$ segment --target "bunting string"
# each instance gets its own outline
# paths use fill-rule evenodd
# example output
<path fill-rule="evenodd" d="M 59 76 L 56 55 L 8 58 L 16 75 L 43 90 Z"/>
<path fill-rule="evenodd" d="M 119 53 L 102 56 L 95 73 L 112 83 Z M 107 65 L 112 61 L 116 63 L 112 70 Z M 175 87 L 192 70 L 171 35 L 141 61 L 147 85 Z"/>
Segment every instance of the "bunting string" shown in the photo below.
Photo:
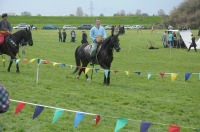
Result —
<path fill-rule="evenodd" d="M 118 123 L 117 121 L 118 124 L 122 124 L 122 126 L 125 126 L 126 122 L 129 121 L 144 123 L 143 121 L 139 120 L 130 119 L 126 118 L 122 118 L 110 116 L 107 116 L 93 113 L 83 112 L 75 110 L 72 110 L 61 108 L 50 106 L 38 104 L 27 102 L 11 99 L 9 100 L 12 102 L 16 102 L 21 103 L 22 107 L 21 109 L 23 109 L 23 107 L 27 104 L 39 107 L 43 107 L 53 109 L 60 110 L 61 112 L 64 111 L 76 113 L 76 117 L 77 115 L 81 115 L 82 116 L 81 120 L 85 114 L 86 115 L 96 116 L 96 121 L 99 121 L 100 120 L 100 116 L 103 117 L 107 118 L 118 119 Z M 178 126 L 176 127 L 184 128 L 188 129 L 199 130 L 199 128 L 188 127 L 182 126 Z M 160 123 L 152 122 L 150 123 L 153 124 L 160 125 L 169 126 L 169 124 Z M 118 129 L 116 130 L 120 129 L 122 129 L 120 128 L 122 127 L 118 128 L 119 126 L 117 126 L 117 124 L 115 129 Z M 124 121 L 125 122 L 120 122 L 120 121 Z M 96 122 L 95 127 L 97 124 Z M 76 126 L 79 124 L 74 125 Z M 16 116 L 16 111 L 15 114 Z M 80 120 L 79 121 L 80 123 Z M 52 123 L 53 125 L 53 122 Z"/>

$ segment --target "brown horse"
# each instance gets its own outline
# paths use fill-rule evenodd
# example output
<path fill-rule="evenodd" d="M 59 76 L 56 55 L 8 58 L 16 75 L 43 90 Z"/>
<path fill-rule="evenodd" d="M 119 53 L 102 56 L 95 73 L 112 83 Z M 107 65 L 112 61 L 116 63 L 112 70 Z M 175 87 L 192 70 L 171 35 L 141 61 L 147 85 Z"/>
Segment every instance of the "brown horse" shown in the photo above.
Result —
<path fill-rule="evenodd" d="M 8 70 L 9 73 L 10 71 L 10 69 L 14 60 L 15 61 L 17 60 L 16 55 L 19 51 L 19 44 L 21 41 L 23 39 L 28 42 L 28 43 L 31 47 L 33 45 L 32 34 L 30 30 L 31 29 L 27 29 L 25 30 L 20 30 L 15 33 L 11 35 L 7 35 L 5 36 L 5 40 L 4 44 L 0 46 L 0 54 L 6 54 L 10 56 L 11 57 L 9 66 L 7 70 Z M 17 62 L 16 67 L 17 70 L 16 71 L 18 74 L 19 70 L 19 66 Z"/>
<path fill-rule="evenodd" d="M 112 35 L 105 39 L 105 41 L 101 44 L 101 48 L 97 54 L 96 57 L 96 64 L 98 64 L 104 69 L 108 70 L 108 76 L 104 75 L 104 84 L 109 85 L 110 83 L 110 70 L 111 64 L 113 60 L 113 49 L 114 49 L 118 52 L 120 51 L 120 47 L 119 38 L 118 39 L 119 34 L 116 35 L 112 34 Z M 84 44 L 82 45 L 77 47 L 75 53 L 76 66 L 77 66 L 75 71 L 72 73 L 76 73 L 79 69 L 79 72 L 77 76 L 78 79 L 82 72 L 82 70 L 85 74 L 85 69 L 90 61 L 91 61 L 90 54 L 90 52 L 87 52 L 85 47 L 89 45 L 90 44 Z M 85 75 L 88 80 L 88 76 L 86 73 Z M 82 62 L 82 67 L 81 65 Z"/>

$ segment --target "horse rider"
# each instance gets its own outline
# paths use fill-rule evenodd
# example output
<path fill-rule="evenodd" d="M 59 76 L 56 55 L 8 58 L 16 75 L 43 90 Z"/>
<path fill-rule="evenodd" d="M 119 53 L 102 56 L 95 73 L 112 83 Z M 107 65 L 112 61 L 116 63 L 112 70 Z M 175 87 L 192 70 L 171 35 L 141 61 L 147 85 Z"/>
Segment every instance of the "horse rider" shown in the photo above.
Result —
<path fill-rule="evenodd" d="M 8 34 L 12 34 L 12 29 L 11 25 L 8 21 L 8 19 L 7 21 L 8 15 L 5 13 L 3 13 L 2 16 L 2 20 L 0 22 L 0 43 L 1 45 L 4 41 L 4 36 Z"/>
<path fill-rule="evenodd" d="M 94 65 L 95 57 L 96 56 L 97 44 L 101 44 L 103 41 L 104 40 L 106 39 L 106 34 L 105 30 L 100 24 L 100 19 L 96 18 L 98 19 L 95 19 L 95 26 L 91 28 L 93 29 L 90 30 L 90 37 L 92 40 L 92 50 L 90 54 L 91 60 L 90 65 Z"/>

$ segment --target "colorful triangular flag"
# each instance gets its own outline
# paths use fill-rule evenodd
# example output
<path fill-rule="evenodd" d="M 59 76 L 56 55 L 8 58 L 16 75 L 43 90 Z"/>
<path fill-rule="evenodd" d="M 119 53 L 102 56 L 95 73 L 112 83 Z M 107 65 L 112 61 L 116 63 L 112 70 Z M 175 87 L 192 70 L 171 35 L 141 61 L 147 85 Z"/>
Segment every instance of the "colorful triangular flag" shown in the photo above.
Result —
<path fill-rule="evenodd" d="M 120 71 L 118 70 L 112 70 L 116 73 Z"/>
<path fill-rule="evenodd" d="M 128 120 L 126 119 L 128 118 L 118 118 L 114 132 L 117 132 L 125 126 Z"/>
<path fill-rule="evenodd" d="M 101 118 L 100 115 L 98 115 L 96 116 L 96 120 L 95 127 L 96 127 Z"/>
<path fill-rule="evenodd" d="M 83 113 L 77 112 L 74 119 L 74 127 L 75 129 L 82 120 L 85 114 Z"/>
<path fill-rule="evenodd" d="M 54 115 L 52 122 L 52 124 L 56 122 L 62 115 L 64 111 L 65 110 L 60 109 L 56 109 Z"/>
<path fill-rule="evenodd" d="M 170 125 L 169 130 L 168 128 L 168 132 L 179 132 L 181 128 L 180 126 Z"/>
<path fill-rule="evenodd" d="M 89 72 L 90 68 L 85 68 L 85 74 L 87 74 Z"/>
<path fill-rule="evenodd" d="M 105 71 L 104 69 L 104 72 L 107 79 L 108 76 L 108 72 L 110 71 L 106 69 Z"/>
<path fill-rule="evenodd" d="M 95 71 L 98 72 L 99 68 L 95 68 Z"/>
<path fill-rule="evenodd" d="M 147 76 L 149 80 L 152 75 L 152 73 L 150 71 Z"/>
<path fill-rule="evenodd" d="M 142 73 L 140 72 L 134 72 L 139 75 Z"/>
<path fill-rule="evenodd" d="M 142 121 L 141 124 L 140 128 L 140 132 L 148 132 L 148 130 L 152 123 L 148 122 L 146 122 Z"/>
<path fill-rule="evenodd" d="M 192 73 L 185 73 L 185 81 L 186 81 L 190 78 L 191 74 Z"/>
<path fill-rule="evenodd" d="M 49 61 L 46 60 L 42 63 L 45 64 L 49 64 Z"/>
<path fill-rule="evenodd" d="M 27 59 L 23 59 L 23 62 L 27 62 L 29 60 Z"/>
<path fill-rule="evenodd" d="M 177 77 L 177 73 L 172 73 L 171 76 L 171 81 L 175 81 L 176 77 Z"/>
<path fill-rule="evenodd" d="M 30 62 L 31 63 L 35 61 L 37 59 L 31 59 Z"/>
<path fill-rule="evenodd" d="M 25 107 L 26 103 L 22 102 L 18 102 L 14 115 L 16 115 Z"/>
<path fill-rule="evenodd" d="M 165 73 L 160 73 L 160 77 L 161 75 L 163 82 L 164 80 Z"/>
<path fill-rule="evenodd" d="M 20 59 L 16 59 L 15 63 L 16 62 L 17 65 L 19 63 Z"/>
<path fill-rule="evenodd" d="M 129 75 L 129 71 L 125 71 L 126 75 Z"/>
<path fill-rule="evenodd" d="M 64 67 L 66 66 L 66 64 L 62 64 L 59 66 Z"/>
<path fill-rule="evenodd" d="M 44 108 L 43 106 L 36 106 L 35 109 L 34 113 L 33 118 L 34 119 L 38 116 L 40 115 Z"/>

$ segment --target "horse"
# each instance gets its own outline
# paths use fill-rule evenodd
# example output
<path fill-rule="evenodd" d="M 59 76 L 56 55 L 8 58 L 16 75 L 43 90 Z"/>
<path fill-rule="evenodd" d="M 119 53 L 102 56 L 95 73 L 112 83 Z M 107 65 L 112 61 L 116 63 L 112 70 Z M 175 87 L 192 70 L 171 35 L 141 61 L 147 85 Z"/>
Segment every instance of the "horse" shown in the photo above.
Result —
<path fill-rule="evenodd" d="M 107 77 L 104 73 L 104 79 L 103 84 L 108 85 L 110 84 L 110 70 L 111 64 L 113 60 L 113 49 L 115 49 L 117 53 L 118 52 L 119 52 L 121 48 L 120 49 L 119 37 L 118 39 L 119 34 L 115 35 L 113 33 L 102 42 L 100 50 L 97 52 L 96 56 L 96 60 L 95 64 L 99 64 L 102 68 L 108 70 L 108 74 Z M 75 51 L 75 55 L 76 67 L 75 72 L 74 70 L 73 74 L 79 71 L 77 77 L 76 77 L 78 80 L 83 70 L 84 74 L 85 72 L 85 68 L 86 68 L 88 64 L 91 60 L 90 54 L 91 46 L 90 44 L 84 44 L 82 45 L 77 47 Z M 86 79 L 89 80 L 88 76 L 89 75 L 85 74 Z M 87 50 L 87 47 L 90 47 L 90 50 Z M 82 67 L 81 65 L 82 62 Z M 94 66 L 93 67 L 94 69 Z"/>
<path fill-rule="evenodd" d="M 28 42 L 28 43 L 31 47 L 33 45 L 32 34 L 30 30 L 31 29 L 26 29 L 24 30 L 20 30 L 12 34 L 8 35 L 5 36 L 5 40 L 3 45 L 0 46 L 0 54 L 6 54 L 11 57 L 9 65 L 7 71 L 10 72 L 10 69 L 14 60 L 15 61 L 17 60 L 16 55 L 19 51 L 19 44 L 21 41 L 23 39 Z M 16 72 L 18 73 L 20 72 L 19 70 L 19 66 L 17 62 L 16 65 Z"/>

